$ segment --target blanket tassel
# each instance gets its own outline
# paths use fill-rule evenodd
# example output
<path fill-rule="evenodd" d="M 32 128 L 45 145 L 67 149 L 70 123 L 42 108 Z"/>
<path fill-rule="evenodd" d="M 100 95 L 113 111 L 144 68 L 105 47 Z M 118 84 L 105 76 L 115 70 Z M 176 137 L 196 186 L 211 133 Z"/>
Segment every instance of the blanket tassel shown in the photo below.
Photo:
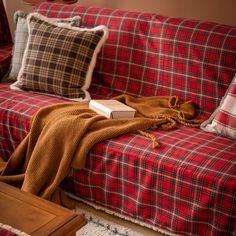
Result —
<path fill-rule="evenodd" d="M 147 132 L 140 130 L 138 130 L 138 133 L 142 135 L 151 139 L 152 140 L 152 144 L 153 148 L 160 147 L 160 143 L 158 142 L 156 137 L 153 135 Z"/>

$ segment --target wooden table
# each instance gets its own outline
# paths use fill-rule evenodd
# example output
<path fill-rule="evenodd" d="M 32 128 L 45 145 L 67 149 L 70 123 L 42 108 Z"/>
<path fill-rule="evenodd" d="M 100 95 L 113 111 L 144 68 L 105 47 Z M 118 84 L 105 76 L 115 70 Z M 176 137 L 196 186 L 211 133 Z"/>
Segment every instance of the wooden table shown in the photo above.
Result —
<path fill-rule="evenodd" d="M 17 229 L 34 236 L 45 236 L 49 235 L 58 236 L 62 236 L 75 235 L 76 231 L 87 223 L 84 217 L 56 204 L 20 190 L 4 183 L 0 182 L 0 222 L 11 226 Z"/>

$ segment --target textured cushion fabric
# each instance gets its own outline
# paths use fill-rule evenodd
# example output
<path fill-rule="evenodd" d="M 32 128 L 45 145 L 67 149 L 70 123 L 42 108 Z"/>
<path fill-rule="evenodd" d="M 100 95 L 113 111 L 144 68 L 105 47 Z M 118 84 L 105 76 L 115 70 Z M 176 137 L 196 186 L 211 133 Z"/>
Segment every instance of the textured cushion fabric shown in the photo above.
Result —
<path fill-rule="evenodd" d="M 11 67 L 8 73 L 4 78 L 3 80 L 6 81 L 16 81 L 19 72 L 22 64 L 23 55 L 24 53 L 28 37 L 28 32 L 27 19 L 26 21 L 27 14 L 22 11 L 16 11 L 14 15 L 14 19 L 16 26 L 15 35 L 14 46 L 13 50 L 12 55 Z M 81 22 L 81 18 L 80 16 L 76 16 L 71 18 L 57 19 L 51 18 L 51 20 L 60 23 L 67 23 L 72 26 L 79 27 Z"/>
<path fill-rule="evenodd" d="M 12 43 L 12 40 L 9 26 L 8 21 L 5 10 L 4 5 L 2 0 L 0 0 L 0 45 L 6 45 Z"/>
<path fill-rule="evenodd" d="M 36 13 L 31 13 L 27 19 L 29 27 L 29 37 L 23 58 L 22 65 L 17 80 L 11 87 L 13 89 L 19 89 L 36 91 L 58 96 L 66 97 L 78 101 L 89 100 L 90 96 L 87 90 L 89 88 L 93 71 L 96 61 L 97 54 L 108 36 L 108 29 L 102 25 L 92 29 L 79 28 L 57 23 L 43 16 Z"/>
<path fill-rule="evenodd" d="M 236 140 L 236 74 L 230 85 L 225 95 L 222 100 L 220 105 L 208 120 L 202 123 L 201 128 L 206 131 L 211 132 L 225 136 Z"/>

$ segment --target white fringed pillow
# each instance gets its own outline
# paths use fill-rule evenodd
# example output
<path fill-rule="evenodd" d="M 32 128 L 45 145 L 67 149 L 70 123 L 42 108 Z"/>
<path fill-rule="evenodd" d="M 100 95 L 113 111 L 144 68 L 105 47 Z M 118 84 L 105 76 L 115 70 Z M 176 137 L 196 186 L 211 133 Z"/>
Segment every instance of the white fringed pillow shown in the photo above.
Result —
<path fill-rule="evenodd" d="M 97 55 L 108 36 L 108 29 L 104 26 L 100 26 L 90 29 L 73 27 L 66 24 L 59 24 L 37 13 L 32 13 L 27 17 L 29 32 L 29 36 L 26 48 L 24 54 L 21 68 L 16 82 L 10 87 L 13 89 L 18 89 L 35 91 L 68 98 L 77 101 L 89 100 L 90 96 L 87 90 L 90 86 L 92 74 L 95 66 Z"/>
<path fill-rule="evenodd" d="M 227 91 L 220 104 L 220 105 L 207 121 L 203 122 L 201 126 L 202 129 L 206 131 L 211 132 L 225 136 L 236 140 L 236 75 L 235 75 Z"/>

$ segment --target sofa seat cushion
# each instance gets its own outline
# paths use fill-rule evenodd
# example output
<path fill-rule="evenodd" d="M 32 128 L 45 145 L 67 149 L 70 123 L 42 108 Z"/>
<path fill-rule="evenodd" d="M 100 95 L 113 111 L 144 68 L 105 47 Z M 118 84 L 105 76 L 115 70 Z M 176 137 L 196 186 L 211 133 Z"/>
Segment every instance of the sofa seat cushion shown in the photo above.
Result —
<path fill-rule="evenodd" d="M 132 220 L 148 226 L 157 230 L 168 229 L 178 235 L 218 235 L 232 235 L 235 217 L 236 169 L 235 157 L 236 149 L 236 143 L 229 139 L 210 134 L 198 129 L 181 126 L 173 131 L 158 131 L 152 132 L 161 144 L 160 148 L 153 149 L 151 141 L 147 138 L 135 133 L 121 136 L 96 145 L 89 153 L 86 163 L 86 170 L 74 170 L 63 186 L 80 199 L 94 206 L 109 210 L 114 214 L 125 216 Z"/>
<path fill-rule="evenodd" d="M 30 127 L 30 119 L 37 110 L 42 107 L 55 104 L 66 102 L 72 102 L 65 98 L 44 95 L 39 93 L 22 91 L 14 90 L 10 89 L 11 82 L 1 82 L 0 85 L 0 129 L 2 132 L 1 136 L 0 149 L 0 157 L 6 160 L 8 159 L 13 151 L 23 139 L 29 131 Z M 92 93 L 92 98 L 96 99 L 101 98 L 101 94 L 99 90 L 96 94 Z M 113 97 L 115 95 L 107 92 L 107 96 Z M 91 92 L 95 92 L 92 89 Z"/>
<path fill-rule="evenodd" d="M 12 44 L 8 44 L 4 46 L 0 46 L 0 82 L 1 80 L 8 71 L 10 66 L 12 54 Z"/>
<path fill-rule="evenodd" d="M 0 128 L 1 132 L 0 153 L 0 157 L 6 161 L 10 156 L 13 151 L 23 139 L 29 131 L 30 125 L 30 120 L 34 113 L 41 107 L 42 107 L 68 101 L 62 98 L 58 98 L 53 96 L 46 96 L 38 93 L 34 93 L 22 91 L 10 90 L 10 82 L 1 82 L 0 85 Z"/>
<path fill-rule="evenodd" d="M 161 148 L 153 149 L 151 140 L 136 133 L 131 133 L 96 144 L 89 153 L 86 162 L 86 170 L 73 170 L 68 180 L 70 191 L 74 191 L 75 195 L 93 203 L 101 205 L 117 213 L 158 228 L 168 229 L 172 232 L 179 234 L 192 235 L 193 232 L 218 235 L 231 235 L 235 215 L 236 171 L 235 155 L 236 151 L 236 142 L 230 139 L 212 134 L 199 129 L 180 126 L 176 129 L 171 131 L 151 131 L 158 139 L 161 144 Z M 0 157 L 7 160 L 13 151 L 28 132 L 30 127 L 30 119 L 40 107 L 68 101 L 66 100 L 34 93 L 10 90 L 9 83 L 0 83 L 0 129 L 2 133 L 0 145 Z M 214 228 L 217 221 L 218 229 Z M 95 93 L 93 97 L 98 97 Z"/>

